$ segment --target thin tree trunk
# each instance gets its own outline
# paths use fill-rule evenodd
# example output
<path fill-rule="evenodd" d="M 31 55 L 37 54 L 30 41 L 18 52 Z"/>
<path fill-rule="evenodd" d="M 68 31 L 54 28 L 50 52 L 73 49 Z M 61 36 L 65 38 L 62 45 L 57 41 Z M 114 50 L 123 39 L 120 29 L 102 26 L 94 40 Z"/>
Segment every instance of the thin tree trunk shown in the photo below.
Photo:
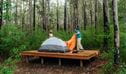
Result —
<path fill-rule="evenodd" d="M 73 4 L 74 2 L 73 8 L 74 6 L 74 14 L 73 12 L 74 20 L 74 24 L 73 22 L 74 25 L 74 29 L 75 29 L 77 25 L 78 27 L 78 16 L 79 18 L 78 9 L 78 0 L 74 0 Z"/>
<path fill-rule="evenodd" d="M 65 0 L 64 9 L 64 29 L 66 32 L 67 28 L 67 1 Z"/>
<path fill-rule="evenodd" d="M 10 3 L 9 0 L 6 0 L 6 24 L 9 24 L 9 7 Z"/>
<path fill-rule="evenodd" d="M 90 1 L 90 7 L 91 5 L 90 14 L 90 22 L 92 28 L 93 22 L 93 14 L 92 9 L 93 11 L 92 6 L 92 1 Z"/>
<path fill-rule="evenodd" d="M 0 30 L 3 24 L 3 0 L 1 0 L 0 3 Z"/>
<path fill-rule="evenodd" d="M 113 15 L 114 29 L 114 45 L 115 49 L 114 58 L 114 63 L 118 65 L 119 63 L 120 51 L 119 52 L 120 42 L 120 37 L 119 32 L 120 32 L 119 28 L 118 19 L 118 4 L 117 0 L 112 0 L 112 5 Z"/>
<path fill-rule="evenodd" d="M 98 19 L 98 14 L 97 16 L 98 12 L 98 0 L 95 0 L 95 30 L 97 31 Z"/>
<path fill-rule="evenodd" d="M 32 0 L 29 0 L 29 27 L 31 32 L 32 28 L 32 24 L 33 22 L 32 21 L 33 17 L 32 4 Z"/>
<path fill-rule="evenodd" d="M 17 22 L 18 19 L 17 18 L 18 12 L 17 7 L 18 9 L 18 4 L 17 0 L 15 0 L 16 5 L 15 10 L 15 24 L 18 25 L 18 20 Z"/>
<path fill-rule="evenodd" d="M 47 20 L 48 18 L 47 23 L 47 28 L 48 30 L 46 31 L 49 31 L 50 21 L 50 0 L 47 0 L 47 5 L 48 3 L 47 8 L 48 6 L 47 10 L 48 8 L 47 13 L 48 13 L 47 16 Z"/>
<path fill-rule="evenodd" d="M 90 15 L 91 23 L 91 27 L 93 24 L 93 19 L 92 8 L 90 11 Z"/>
<path fill-rule="evenodd" d="M 104 23 L 104 34 L 105 34 L 104 38 L 103 49 L 107 51 L 109 49 L 109 45 L 108 47 L 109 43 L 108 45 L 109 41 L 109 37 L 110 39 L 109 34 L 109 11 L 108 0 L 103 0 L 103 9 Z"/>
<path fill-rule="evenodd" d="M 87 24 L 87 19 L 86 6 L 86 2 L 83 2 L 83 18 L 84 26 L 84 30 L 86 30 Z"/>
<path fill-rule="evenodd" d="M 36 0 L 34 0 L 33 9 L 33 31 L 35 31 L 35 27 L 36 21 L 35 21 L 36 19 L 35 14 L 36 16 L 36 11 L 35 13 L 36 9 L 35 10 L 36 6 Z"/>
<path fill-rule="evenodd" d="M 59 0 L 57 0 L 57 30 L 59 30 L 59 9 L 58 11 L 59 5 Z"/>
<path fill-rule="evenodd" d="M 20 7 L 22 7 L 21 11 L 22 9 L 21 21 L 22 27 L 22 31 L 24 31 L 25 20 L 23 19 L 25 19 L 24 10 L 23 12 L 24 6 L 24 1 L 22 1 L 22 6 Z"/>
<path fill-rule="evenodd" d="M 42 20 L 43 24 L 43 30 L 47 31 L 46 30 L 46 26 L 45 21 L 45 0 L 43 0 L 43 6 L 42 4 L 43 8 L 43 12 L 42 10 L 43 14 L 43 22 Z"/>
<path fill-rule="evenodd" d="M 49 29 L 49 18 L 50 6 L 50 0 L 46 0 L 45 3 L 45 16 L 46 14 L 45 19 L 46 31 L 50 30 Z"/>

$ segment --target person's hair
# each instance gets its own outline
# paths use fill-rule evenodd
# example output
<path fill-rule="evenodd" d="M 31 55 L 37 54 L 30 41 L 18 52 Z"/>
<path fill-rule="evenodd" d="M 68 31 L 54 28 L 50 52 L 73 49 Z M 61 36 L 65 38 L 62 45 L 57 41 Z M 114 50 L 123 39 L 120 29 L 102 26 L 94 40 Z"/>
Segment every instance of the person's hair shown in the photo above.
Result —
<path fill-rule="evenodd" d="M 77 24 L 76 29 L 79 30 L 80 30 L 79 26 Z"/>

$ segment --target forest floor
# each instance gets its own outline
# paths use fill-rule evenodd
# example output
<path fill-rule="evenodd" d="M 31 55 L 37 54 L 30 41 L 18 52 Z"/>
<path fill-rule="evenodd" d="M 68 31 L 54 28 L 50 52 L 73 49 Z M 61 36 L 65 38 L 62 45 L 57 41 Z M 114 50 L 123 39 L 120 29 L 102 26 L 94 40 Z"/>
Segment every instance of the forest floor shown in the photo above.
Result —
<path fill-rule="evenodd" d="M 23 62 L 18 62 L 17 64 L 17 68 L 15 72 L 15 74 L 101 74 L 101 68 L 105 63 L 106 65 L 107 61 L 96 59 L 98 60 L 88 61 L 90 60 L 84 61 L 84 66 L 82 67 L 79 66 L 79 61 L 77 60 L 64 60 L 63 58 L 62 62 L 62 66 L 59 66 L 57 60 L 58 59 L 47 59 L 46 58 L 45 63 L 44 65 L 40 64 L 40 60 L 33 61 L 29 63 Z"/>

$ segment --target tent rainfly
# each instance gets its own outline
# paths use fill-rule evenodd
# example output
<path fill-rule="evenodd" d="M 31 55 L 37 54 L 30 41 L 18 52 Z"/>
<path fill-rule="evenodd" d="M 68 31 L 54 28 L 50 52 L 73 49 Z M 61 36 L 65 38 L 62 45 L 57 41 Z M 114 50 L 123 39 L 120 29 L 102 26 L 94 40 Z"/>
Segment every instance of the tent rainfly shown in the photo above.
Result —
<path fill-rule="evenodd" d="M 52 37 L 44 41 L 38 51 L 43 52 L 41 51 L 54 52 L 62 52 L 63 53 L 68 51 L 68 48 L 66 44 L 63 40 L 60 39 L 55 37 Z"/>

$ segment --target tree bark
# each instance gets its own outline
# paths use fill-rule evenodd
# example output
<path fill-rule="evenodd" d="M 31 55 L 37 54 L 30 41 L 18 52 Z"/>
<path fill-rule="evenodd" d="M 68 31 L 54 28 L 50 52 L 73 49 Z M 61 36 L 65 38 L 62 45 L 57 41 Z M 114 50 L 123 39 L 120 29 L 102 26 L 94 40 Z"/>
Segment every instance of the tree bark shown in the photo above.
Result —
<path fill-rule="evenodd" d="M 33 9 L 32 4 L 32 0 L 29 0 L 29 27 L 31 31 L 32 29 L 31 30 L 33 22 L 32 19 L 33 21 L 33 12 L 32 7 Z"/>
<path fill-rule="evenodd" d="M 83 18 L 84 26 L 84 30 L 86 30 L 87 26 L 87 17 L 86 6 L 86 2 L 83 2 Z"/>
<path fill-rule="evenodd" d="M 104 23 L 104 34 L 105 36 L 104 37 L 103 48 L 106 52 L 109 48 L 109 45 L 108 47 L 109 44 L 108 45 L 109 42 L 109 37 L 110 39 L 109 35 L 110 31 L 109 24 L 109 11 L 108 0 L 103 0 L 103 9 Z"/>
<path fill-rule="evenodd" d="M 0 30 L 3 24 L 3 0 L 0 0 Z"/>
<path fill-rule="evenodd" d="M 95 0 L 95 30 L 97 31 L 98 19 L 98 0 Z"/>
<path fill-rule="evenodd" d="M 114 64 L 118 64 L 117 65 L 119 64 L 120 53 L 119 49 L 120 45 L 120 37 L 119 32 L 120 32 L 119 28 L 118 19 L 118 4 L 117 0 L 112 0 L 112 9 L 113 15 L 114 29 L 114 45 L 115 49 L 114 58 Z"/>
<path fill-rule="evenodd" d="M 58 11 L 59 5 L 59 0 L 57 0 L 57 32 L 59 29 L 59 9 Z"/>
<path fill-rule="evenodd" d="M 78 26 L 78 16 L 79 18 L 78 9 L 78 0 L 74 0 L 73 5 L 74 3 L 73 8 L 74 11 L 73 14 L 74 18 L 73 16 L 74 19 L 73 24 L 75 25 L 73 26 L 75 30 L 76 26 Z"/>
<path fill-rule="evenodd" d="M 64 9 L 64 29 L 66 32 L 67 28 L 67 1 L 65 0 Z"/>
<path fill-rule="evenodd" d="M 46 13 L 45 9 L 46 11 L 45 6 L 45 0 L 41 0 L 44 2 L 41 3 L 43 3 L 42 7 L 43 5 L 43 12 L 42 10 L 43 16 L 43 21 L 42 19 L 43 25 L 43 30 L 47 31 L 46 30 L 46 26 L 45 21 L 45 13 L 46 15 L 45 11 Z"/>
<path fill-rule="evenodd" d="M 90 15 L 91 23 L 91 28 L 93 24 L 93 19 L 92 8 L 90 11 Z"/>
<path fill-rule="evenodd" d="M 36 14 L 36 8 L 35 10 L 36 6 L 36 0 L 34 0 L 33 9 L 33 31 L 35 31 L 36 18 L 35 16 Z"/>
<path fill-rule="evenodd" d="M 17 11 L 18 5 L 18 4 L 17 0 L 15 0 L 16 5 L 15 8 L 15 20 L 14 20 L 16 25 L 18 25 L 18 20 L 17 22 L 18 18 L 17 20 L 18 15 L 17 17 L 18 13 L 18 9 Z"/>

